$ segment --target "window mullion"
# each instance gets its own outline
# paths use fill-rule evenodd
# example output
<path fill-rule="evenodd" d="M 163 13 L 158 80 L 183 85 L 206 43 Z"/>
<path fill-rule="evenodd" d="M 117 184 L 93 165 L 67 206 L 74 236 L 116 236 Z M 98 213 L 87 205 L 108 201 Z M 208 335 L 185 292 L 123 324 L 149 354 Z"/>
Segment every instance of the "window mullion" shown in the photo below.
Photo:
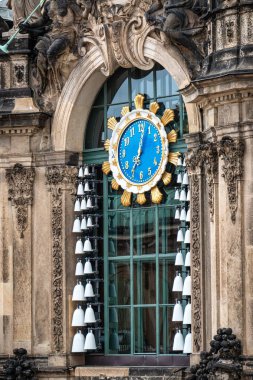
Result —
<path fill-rule="evenodd" d="M 160 330 L 159 311 L 159 209 L 157 205 L 156 204 L 155 211 L 155 222 L 156 242 L 156 353 L 159 354 L 160 352 Z"/>
<path fill-rule="evenodd" d="M 131 353 L 133 356 L 134 352 L 134 341 L 135 335 L 134 316 L 134 283 L 133 279 L 134 271 L 133 264 L 134 266 L 133 257 L 133 210 L 131 207 L 130 212 L 130 314 L 131 322 L 130 320 L 131 330 Z"/>
<path fill-rule="evenodd" d="M 104 239 L 103 243 L 104 253 L 104 285 L 105 283 L 104 292 L 104 327 L 105 325 L 104 334 L 105 338 L 104 342 L 105 346 L 105 354 L 109 354 L 109 297 L 109 278 L 108 267 L 109 263 L 108 258 L 108 179 L 106 175 L 103 175 L 103 213 L 104 217 L 103 219 Z"/>

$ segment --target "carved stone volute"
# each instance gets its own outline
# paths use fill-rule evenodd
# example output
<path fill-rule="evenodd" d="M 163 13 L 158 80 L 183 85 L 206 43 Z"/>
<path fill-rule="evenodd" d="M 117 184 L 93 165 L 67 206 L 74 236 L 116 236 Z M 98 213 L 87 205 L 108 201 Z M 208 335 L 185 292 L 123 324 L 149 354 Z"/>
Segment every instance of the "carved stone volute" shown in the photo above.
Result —
<path fill-rule="evenodd" d="M 24 232 L 27 228 L 28 224 L 28 206 L 32 205 L 33 197 L 33 187 L 35 175 L 35 168 L 26 168 L 21 164 L 17 163 L 11 168 L 6 170 L 6 177 L 8 184 L 8 198 L 12 204 L 15 208 L 16 212 L 17 228 L 20 234 L 20 238 L 24 238 Z"/>
<path fill-rule="evenodd" d="M 223 161 L 222 172 L 222 176 L 227 184 L 228 198 L 231 215 L 231 219 L 234 224 L 236 220 L 236 214 L 238 206 L 238 181 L 242 179 L 244 170 L 243 167 L 243 158 L 245 146 L 243 141 L 240 139 L 236 140 L 229 136 L 224 136 L 218 144 L 218 151 L 219 155 Z"/>

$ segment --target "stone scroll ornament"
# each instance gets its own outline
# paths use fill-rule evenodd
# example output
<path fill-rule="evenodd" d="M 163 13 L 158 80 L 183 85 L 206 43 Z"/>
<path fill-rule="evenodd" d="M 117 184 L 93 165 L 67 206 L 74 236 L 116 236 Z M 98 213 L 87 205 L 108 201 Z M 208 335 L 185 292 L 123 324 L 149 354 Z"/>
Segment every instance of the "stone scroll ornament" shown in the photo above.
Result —
<path fill-rule="evenodd" d="M 51 193 L 51 217 L 52 239 L 52 317 L 52 348 L 53 352 L 61 352 L 64 350 L 63 335 L 63 259 L 63 239 L 64 235 L 63 228 L 63 201 L 62 197 L 64 188 L 70 188 L 72 194 L 74 193 L 77 170 L 75 167 L 60 166 L 53 166 L 51 167 L 47 167 L 46 172 L 46 176 L 47 184 Z"/>
<path fill-rule="evenodd" d="M 177 134 L 174 128 L 173 123 L 175 115 L 173 110 L 169 109 L 165 110 L 161 118 L 156 115 L 159 108 L 158 102 L 154 102 L 150 104 L 149 110 L 143 108 L 144 100 L 144 95 L 138 94 L 135 98 L 135 109 L 131 111 L 127 106 L 122 108 L 122 117 L 118 122 L 115 117 L 108 118 L 108 128 L 112 130 L 112 136 L 110 140 L 106 140 L 105 144 L 105 148 L 109 153 L 109 161 L 104 162 L 102 166 L 103 173 L 107 175 L 111 172 L 113 176 L 112 185 L 112 190 L 119 190 L 121 187 L 124 191 L 121 200 L 123 206 L 130 206 L 134 200 L 141 205 L 145 204 L 149 195 L 152 203 L 158 204 L 162 202 L 163 196 L 161 190 L 162 186 L 168 185 L 172 179 L 172 173 L 177 163 L 178 157 L 181 153 L 170 151 L 169 144 L 177 142 Z"/>
<path fill-rule="evenodd" d="M 6 170 L 6 177 L 8 185 L 8 198 L 11 202 L 15 209 L 16 213 L 17 229 L 20 234 L 20 238 L 24 238 L 24 233 L 27 228 L 28 224 L 28 206 L 32 205 L 33 197 L 33 187 L 35 175 L 35 168 L 27 168 L 18 163 L 13 166 L 15 167 Z"/>
<path fill-rule="evenodd" d="M 218 144 L 218 151 L 219 155 L 223 161 L 222 172 L 222 176 L 227 184 L 228 198 L 232 222 L 235 223 L 236 219 L 236 214 L 238 206 L 238 181 L 242 179 L 244 170 L 243 167 L 243 158 L 245 146 L 243 141 L 239 139 L 237 141 L 229 136 L 224 136 Z"/>

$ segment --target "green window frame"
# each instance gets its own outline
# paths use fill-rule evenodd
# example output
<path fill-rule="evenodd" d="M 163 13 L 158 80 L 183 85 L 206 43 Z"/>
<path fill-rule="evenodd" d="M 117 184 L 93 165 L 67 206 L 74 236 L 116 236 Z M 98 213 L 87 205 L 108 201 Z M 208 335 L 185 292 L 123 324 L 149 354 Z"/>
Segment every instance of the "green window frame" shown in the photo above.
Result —
<path fill-rule="evenodd" d="M 112 191 L 110 184 L 112 178 L 103 175 L 103 186 L 101 190 L 103 197 L 103 224 L 101 232 L 104 238 L 103 245 L 104 275 L 103 299 L 104 303 L 104 338 L 103 351 L 105 355 L 136 355 L 143 354 L 162 355 L 175 354 L 172 350 L 174 328 L 171 321 L 175 295 L 171 291 L 175 273 L 174 263 L 177 249 L 176 242 L 177 225 L 174 220 L 174 214 L 177 203 L 174 199 L 174 189 L 173 184 L 165 189 L 166 196 L 164 202 L 160 205 L 153 205 L 141 206 L 135 204 L 128 208 L 124 208 L 120 203 L 121 192 Z M 161 105 L 161 115 L 165 108 L 173 108 L 176 114 L 175 127 L 178 133 L 178 142 L 172 146 L 172 151 L 186 152 L 186 147 L 183 136 L 188 130 L 186 112 L 182 98 L 172 77 L 158 64 L 151 70 L 145 72 L 135 68 L 129 69 L 118 69 L 116 73 L 104 83 L 91 110 L 87 126 L 83 156 L 84 163 L 100 165 L 107 160 L 107 154 L 104 150 L 103 143 L 110 136 L 107 127 L 107 119 L 112 116 L 119 118 L 122 106 L 128 105 L 132 108 L 135 95 L 140 92 L 145 95 L 145 104 L 148 108 L 149 102 L 156 101 Z"/>

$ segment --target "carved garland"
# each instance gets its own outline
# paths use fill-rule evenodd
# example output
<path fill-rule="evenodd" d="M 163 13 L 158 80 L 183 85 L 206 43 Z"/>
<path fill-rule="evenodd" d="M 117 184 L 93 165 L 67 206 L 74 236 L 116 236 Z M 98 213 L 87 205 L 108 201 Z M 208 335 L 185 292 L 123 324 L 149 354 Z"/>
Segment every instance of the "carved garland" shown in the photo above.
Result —
<path fill-rule="evenodd" d="M 35 175 L 35 168 L 25 168 L 22 164 L 16 163 L 13 168 L 6 170 L 6 177 L 8 184 L 8 198 L 15 207 L 16 211 L 17 229 L 20 234 L 20 238 L 24 238 L 24 232 L 27 228 L 28 224 L 28 205 L 32 205 L 33 197 L 33 187 Z"/>
<path fill-rule="evenodd" d="M 52 234 L 52 258 L 53 262 L 52 275 L 52 310 L 53 314 L 52 323 L 52 348 L 53 352 L 60 352 L 64 350 L 63 339 L 63 248 L 62 244 L 63 236 L 63 225 L 62 194 L 63 190 L 66 186 L 71 189 L 72 194 L 75 190 L 75 185 L 77 170 L 75 167 L 58 166 L 46 167 L 46 176 L 47 184 L 51 193 L 51 212 Z"/>
<path fill-rule="evenodd" d="M 228 196 L 229 204 L 231 215 L 231 219 L 234 224 L 236 220 L 236 214 L 238 206 L 238 181 L 242 179 L 243 174 L 244 170 L 243 167 L 244 143 L 241 139 L 235 140 L 229 136 L 224 136 L 218 144 L 218 153 L 224 163 L 222 167 L 223 172 L 222 175 L 227 185 Z"/>

